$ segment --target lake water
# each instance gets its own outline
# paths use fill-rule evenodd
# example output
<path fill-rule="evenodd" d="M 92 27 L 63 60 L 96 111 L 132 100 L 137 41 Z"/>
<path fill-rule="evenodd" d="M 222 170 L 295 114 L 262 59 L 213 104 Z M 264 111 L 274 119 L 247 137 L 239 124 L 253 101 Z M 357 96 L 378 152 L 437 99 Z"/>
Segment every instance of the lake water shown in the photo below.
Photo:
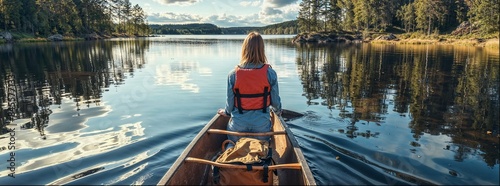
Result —
<path fill-rule="evenodd" d="M 21 43 L 0 45 L 0 95 L 2 106 L 0 123 L 7 124 L 0 137 L 0 184 L 14 185 L 23 184 L 156 184 L 192 139 L 225 103 L 226 82 L 227 74 L 238 62 L 244 35 L 225 36 L 168 36 L 149 38 L 53 43 Z M 500 66 L 498 49 L 491 49 L 461 46 L 361 44 L 301 45 L 290 43 L 292 36 L 265 36 L 266 52 L 271 65 L 277 71 L 283 108 L 305 114 L 288 122 L 302 149 L 318 184 L 377 184 L 499 185 L 499 114 Z"/>

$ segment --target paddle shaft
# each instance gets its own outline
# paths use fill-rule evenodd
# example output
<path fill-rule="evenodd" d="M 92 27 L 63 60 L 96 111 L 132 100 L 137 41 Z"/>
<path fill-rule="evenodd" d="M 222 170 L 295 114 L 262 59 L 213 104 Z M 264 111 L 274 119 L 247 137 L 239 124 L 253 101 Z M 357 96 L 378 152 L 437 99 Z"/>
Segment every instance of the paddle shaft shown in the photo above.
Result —
<path fill-rule="evenodd" d="M 281 135 L 285 135 L 286 133 L 286 131 L 266 132 L 260 133 L 238 132 L 230 131 L 225 130 L 215 129 L 210 129 L 206 132 L 212 134 L 224 134 L 236 136 L 266 136 Z"/>
<path fill-rule="evenodd" d="M 232 168 L 243 169 L 247 169 L 247 166 L 245 165 L 241 165 L 227 164 L 219 163 L 203 159 L 196 158 L 192 157 L 187 157 L 185 160 L 185 162 L 189 162 L 198 163 L 207 164 L 223 168 Z M 272 165 L 268 166 L 269 171 L 270 170 L 283 169 L 295 169 L 299 170 L 302 168 L 301 167 L 300 163 L 287 163 L 289 164 Z M 263 166 L 252 166 L 252 169 L 255 170 L 263 170 Z"/>

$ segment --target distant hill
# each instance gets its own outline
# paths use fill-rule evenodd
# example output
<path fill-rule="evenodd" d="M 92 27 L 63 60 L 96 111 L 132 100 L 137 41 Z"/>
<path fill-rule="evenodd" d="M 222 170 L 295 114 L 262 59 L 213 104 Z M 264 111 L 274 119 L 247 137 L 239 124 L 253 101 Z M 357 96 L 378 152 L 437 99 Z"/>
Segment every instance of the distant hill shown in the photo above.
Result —
<path fill-rule="evenodd" d="M 212 34 L 216 35 L 221 34 L 246 34 L 251 31 L 257 31 L 263 34 L 298 34 L 297 20 L 280 23 L 266 26 L 262 27 L 229 27 L 225 28 L 219 27 L 213 24 L 207 23 L 180 24 L 171 24 L 159 25 L 157 24 L 149 25 L 154 35 L 155 34 L 161 34 L 184 35 L 197 35 Z"/>
<path fill-rule="evenodd" d="M 298 28 L 298 24 L 297 20 L 291 20 L 293 21 L 288 21 L 276 24 L 265 26 L 260 28 L 258 31 L 264 34 L 298 34 L 299 30 Z"/>
<path fill-rule="evenodd" d="M 218 27 L 215 25 L 206 23 L 196 24 L 198 23 L 194 24 L 177 24 L 153 25 L 149 25 L 152 30 L 153 34 L 173 34 L 182 35 L 187 34 L 185 35 L 206 34 L 221 34 L 222 30 Z"/>
<path fill-rule="evenodd" d="M 222 32 L 223 30 L 222 34 L 246 34 L 251 31 L 257 31 L 257 30 L 262 27 L 230 27 L 226 28 L 221 28 Z"/>

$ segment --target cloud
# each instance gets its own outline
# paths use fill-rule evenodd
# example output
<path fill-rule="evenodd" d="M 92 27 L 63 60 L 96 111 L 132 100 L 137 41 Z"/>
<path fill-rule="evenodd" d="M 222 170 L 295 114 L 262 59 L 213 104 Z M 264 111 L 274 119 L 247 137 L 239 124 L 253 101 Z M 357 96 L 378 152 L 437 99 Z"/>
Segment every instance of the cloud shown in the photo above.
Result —
<path fill-rule="evenodd" d="M 258 14 L 254 14 L 246 16 L 242 16 L 228 15 L 225 14 L 221 15 L 213 15 L 205 17 L 199 15 L 189 14 L 179 14 L 168 12 L 166 13 L 155 13 L 148 15 L 148 22 L 151 24 L 175 24 L 198 23 L 211 23 L 219 27 L 224 27 L 257 26 L 266 26 L 261 21 L 257 19 L 260 16 Z"/>
<path fill-rule="evenodd" d="M 284 12 L 282 11 L 281 10 L 269 7 L 266 7 L 262 9 L 260 13 L 261 15 L 266 16 L 281 14 Z"/>
<path fill-rule="evenodd" d="M 156 13 L 148 14 L 148 22 L 151 24 L 176 24 L 199 23 L 210 23 L 222 27 L 237 27 L 256 26 L 256 27 L 279 23 L 296 19 L 300 8 L 297 0 L 289 0 L 285 1 L 281 0 L 246 0 L 242 1 L 224 0 L 210 2 L 211 8 L 219 11 L 211 11 L 212 14 L 202 16 L 202 12 L 193 14 L 179 13 L 168 12 L 164 13 Z M 228 11 L 237 11 L 238 7 L 257 9 L 258 13 L 243 15 L 238 15 L 222 13 Z M 185 0 L 183 2 L 200 2 L 203 0 Z M 157 1 L 170 2 L 171 4 L 175 0 L 154 0 Z"/>
<path fill-rule="evenodd" d="M 242 16 L 228 15 L 225 14 L 221 15 L 213 15 L 205 18 L 201 20 L 202 22 L 207 23 L 211 23 L 216 25 L 220 27 L 232 27 L 251 26 L 263 26 L 263 24 L 258 20 L 255 18 L 259 16 L 256 14 L 246 16 Z"/>
<path fill-rule="evenodd" d="M 296 19 L 300 8 L 298 3 L 296 3 L 296 0 L 292 1 L 280 0 L 265 0 L 260 12 L 259 13 L 259 18 L 261 22 L 267 25 L 268 24 L 273 24 L 282 22 Z"/>
<path fill-rule="evenodd" d="M 297 0 L 264 0 L 264 6 L 266 7 L 279 8 L 294 4 L 295 2 L 296 4 Z"/>
<path fill-rule="evenodd" d="M 296 15 L 299 10 L 299 6 L 296 2 L 296 0 L 291 1 L 289 0 L 264 0 L 264 3 L 259 14 L 261 17 L 264 16 L 275 16 L 273 17 L 280 16 L 284 16 L 283 13 L 290 14 L 294 14 Z"/>
<path fill-rule="evenodd" d="M 191 23 L 195 23 L 199 22 L 203 18 L 202 17 L 198 15 L 188 14 L 177 14 L 169 12 L 165 12 L 167 13 L 153 13 L 148 15 L 148 22 L 152 24 L 170 24 Z"/>
<path fill-rule="evenodd" d="M 202 0 L 153 0 L 161 4 L 168 5 L 189 5 L 197 3 Z"/>
<path fill-rule="evenodd" d="M 259 6 L 261 3 L 261 1 L 259 0 L 255 1 L 243 1 L 239 3 L 241 6 L 246 7 L 250 6 L 255 7 Z"/>

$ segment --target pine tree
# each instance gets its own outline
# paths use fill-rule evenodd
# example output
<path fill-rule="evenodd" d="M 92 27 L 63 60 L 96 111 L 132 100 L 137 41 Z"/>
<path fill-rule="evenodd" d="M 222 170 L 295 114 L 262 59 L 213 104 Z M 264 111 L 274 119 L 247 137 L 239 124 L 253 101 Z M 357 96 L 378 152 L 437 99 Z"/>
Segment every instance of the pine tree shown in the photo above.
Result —
<path fill-rule="evenodd" d="M 298 16 L 298 20 L 299 28 L 300 32 L 311 32 L 311 13 L 310 4 L 311 4 L 310 0 L 302 0 L 301 4 L 300 2 L 300 8 L 301 6 Z"/>
<path fill-rule="evenodd" d="M 498 0 L 469 0 L 468 3 L 470 10 L 468 13 L 468 15 L 471 21 L 479 26 L 482 32 L 486 33 L 499 32 L 499 8 L 500 6 Z"/>
<path fill-rule="evenodd" d="M 3 16 L 4 29 L 7 30 L 13 29 L 14 30 L 18 30 L 20 27 L 21 14 L 20 14 L 22 6 L 22 2 L 18 0 L 3 0 L 1 3 L 1 9 Z"/>
<path fill-rule="evenodd" d="M 416 0 L 415 3 L 417 28 L 427 32 L 427 35 L 430 35 L 433 28 L 437 28 L 437 26 L 442 25 L 446 14 L 447 14 L 447 10 L 442 1 L 430 0 Z"/>
<path fill-rule="evenodd" d="M 415 4 L 412 3 L 404 5 L 397 11 L 397 16 L 399 20 L 401 20 L 402 23 L 406 32 L 410 32 L 415 31 L 416 23 L 416 17 L 414 5 Z"/>
<path fill-rule="evenodd" d="M 338 2 L 338 6 L 341 10 L 342 13 L 341 14 L 342 26 L 343 30 L 354 30 L 356 27 L 354 20 L 355 16 L 354 11 L 354 6 L 353 1 L 349 0 L 339 0 Z"/>

